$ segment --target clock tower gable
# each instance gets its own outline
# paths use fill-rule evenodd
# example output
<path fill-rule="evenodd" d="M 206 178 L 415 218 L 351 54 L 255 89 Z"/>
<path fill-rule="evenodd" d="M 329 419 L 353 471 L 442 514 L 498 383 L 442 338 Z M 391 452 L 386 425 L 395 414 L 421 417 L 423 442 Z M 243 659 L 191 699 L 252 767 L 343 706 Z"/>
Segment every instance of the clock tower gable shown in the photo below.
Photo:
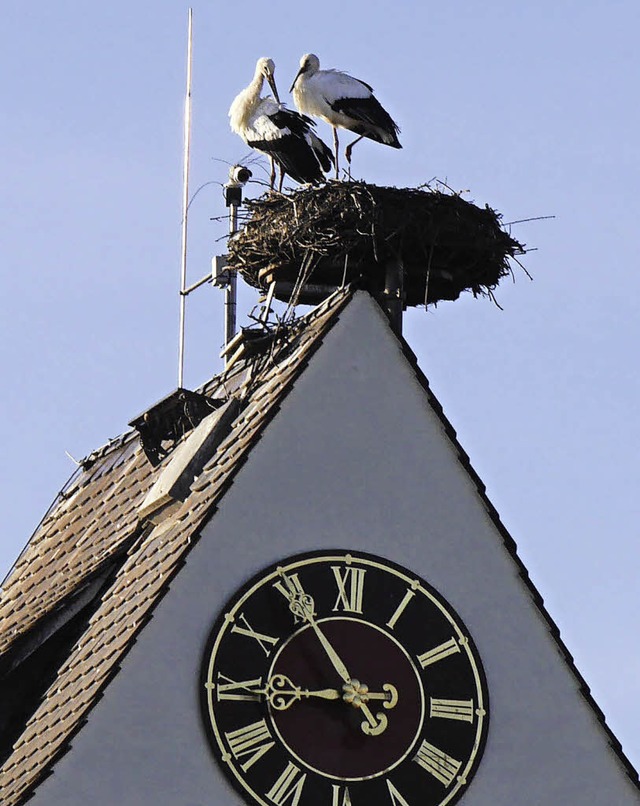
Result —
<path fill-rule="evenodd" d="M 280 623 L 268 622 L 260 608 L 243 607 L 242 593 L 251 580 L 295 556 L 318 552 L 357 560 L 329 560 L 317 586 L 326 586 L 318 624 L 352 620 L 356 624 L 382 611 L 378 626 L 411 656 L 423 692 L 425 720 L 432 720 L 434 731 L 412 734 L 409 769 L 443 797 L 471 806 L 554 803 L 606 806 L 640 803 L 630 769 L 587 691 L 493 507 L 407 345 L 394 334 L 382 310 L 366 292 L 344 295 L 344 305 L 330 312 L 331 327 L 318 329 L 301 363 L 287 375 L 297 356 L 283 354 L 281 368 L 253 390 L 214 457 L 204 464 L 189 496 L 140 537 L 139 559 L 168 577 L 134 640 L 123 634 L 118 664 L 50 775 L 35 790 L 33 804 L 50 806 L 95 803 L 175 804 L 243 803 L 248 794 L 221 771 L 220 764 L 264 774 L 260 796 L 266 804 L 304 804 L 314 771 L 303 752 L 276 761 L 277 738 L 267 716 L 225 723 L 216 746 L 207 719 L 207 685 L 216 684 L 224 699 L 264 697 L 271 666 L 283 640 Z M 459 782 L 464 761 L 435 731 L 444 725 L 458 731 L 477 724 L 481 688 L 429 690 L 425 688 L 460 651 L 471 636 L 487 690 L 488 729 L 481 733 L 484 753 L 473 766 L 473 780 Z M 413 596 L 423 583 L 438 594 L 463 625 L 435 638 L 416 636 L 411 644 Z M 206 678 L 216 630 L 229 615 L 226 632 L 248 664 L 242 675 L 221 668 L 222 677 Z M 373 568 L 357 558 L 371 555 L 402 569 L 407 581 L 391 595 L 372 585 Z M 385 804 L 417 803 L 412 790 L 391 772 L 384 779 Z M 143 584 L 126 585 L 126 571 L 104 597 L 97 618 L 120 597 L 144 597 Z M 337 779 L 328 786 L 328 803 L 359 805 L 352 784 Z M 215 499 L 206 497 L 224 470 L 223 454 L 235 469 Z M 295 567 L 280 586 L 305 586 L 305 567 Z M 193 518 L 187 543 L 179 550 L 176 535 L 187 517 Z M 268 599 L 288 605 L 274 577 Z M 251 417 L 265 420 L 260 432 L 242 432 Z M 284 379 L 283 388 L 267 418 L 263 408 L 276 399 L 273 389 Z M 168 561 L 173 543 L 181 559 Z M 391 725 L 395 709 L 383 711 Z"/>

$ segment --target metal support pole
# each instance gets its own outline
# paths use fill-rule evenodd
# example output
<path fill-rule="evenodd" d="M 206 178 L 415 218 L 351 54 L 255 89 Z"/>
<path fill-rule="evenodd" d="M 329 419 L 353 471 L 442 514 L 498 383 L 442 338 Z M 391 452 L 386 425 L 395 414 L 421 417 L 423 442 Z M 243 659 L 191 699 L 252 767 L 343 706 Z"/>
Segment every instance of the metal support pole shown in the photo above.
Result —
<path fill-rule="evenodd" d="M 236 310 L 237 304 L 236 300 L 237 290 L 237 273 L 233 270 L 229 272 L 229 283 L 225 290 L 225 345 L 229 344 L 235 335 L 236 329 Z"/>
<path fill-rule="evenodd" d="M 227 269 L 228 275 L 228 283 L 225 289 L 225 346 L 229 344 L 235 335 L 236 331 L 237 287 L 237 273 L 235 270 Z M 229 207 L 229 238 L 233 237 L 238 230 L 238 207 L 241 202 L 241 188 L 226 186 L 226 200 Z M 225 355 L 225 368 L 231 356 Z"/>
<path fill-rule="evenodd" d="M 386 266 L 385 275 L 385 288 L 383 294 L 388 315 L 393 329 L 398 335 L 402 335 L 402 322 L 404 306 L 404 269 L 402 261 L 398 258 L 389 260 Z"/>
<path fill-rule="evenodd" d="M 234 165 L 230 172 L 230 180 L 225 187 L 225 198 L 226 204 L 229 208 L 229 238 L 233 237 L 238 231 L 238 208 L 242 201 L 242 186 L 250 176 L 250 172 L 245 169 L 246 174 L 238 175 L 241 169 Z M 237 271 L 227 268 L 227 284 L 225 288 L 225 347 L 229 344 L 234 337 L 236 332 L 237 302 Z M 225 354 L 225 368 L 229 362 L 230 356 Z"/>

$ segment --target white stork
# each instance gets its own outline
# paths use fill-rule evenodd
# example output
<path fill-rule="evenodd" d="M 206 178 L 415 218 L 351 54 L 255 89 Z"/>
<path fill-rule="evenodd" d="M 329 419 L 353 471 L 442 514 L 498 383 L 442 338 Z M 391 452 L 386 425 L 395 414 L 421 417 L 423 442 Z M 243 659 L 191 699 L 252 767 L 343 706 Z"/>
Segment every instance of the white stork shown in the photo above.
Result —
<path fill-rule="evenodd" d="M 346 161 L 351 163 L 351 151 L 355 144 L 365 137 L 395 148 L 401 148 L 397 135 L 400 129 L 374 96 L 372 87 L 364 82 L 336 69 L 320 70 L 319 58 L 313 54 L 305 54 L 300 61 L 300 68 L 290 88 L 297 108 L 301 113 L 320 117 L 333 127 L 335 155 L 336 177 L 338 173 L 338 127 L 352 131 L 359 135 L 345 150 Z"/>
<path fill-rule="evenodd" d="M 323 171 L 329 171 L 333 160 L 330 148 L 314 133 L 315 123 L 306 116 L 285 108 L 280 102 L 274 77 L 275 66 L 273 60 L 263 57 L 257 61 L 254 78 L 250 84 L 236 96 L 229 109 L 230 127 L 251 147 L 269 155 L 271 166 L 270 186 L 272 190 L 275 182 L 275 161 L 281 169 L 280 190 L 285 173 L 297 182 L 316 184 L 325 179 Z M 276 100 L 270 96 L 260 97 L 265 77 Z"/>

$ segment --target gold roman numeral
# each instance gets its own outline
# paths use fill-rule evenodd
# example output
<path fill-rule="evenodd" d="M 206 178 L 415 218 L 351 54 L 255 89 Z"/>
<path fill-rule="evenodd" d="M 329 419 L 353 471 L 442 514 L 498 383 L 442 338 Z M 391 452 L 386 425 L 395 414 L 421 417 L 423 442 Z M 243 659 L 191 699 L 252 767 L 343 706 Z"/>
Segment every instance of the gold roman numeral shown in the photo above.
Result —
<path fill-rule="evenodd" d="M 297 806 L 300 799 L 307 774 L 301 772 L 301 770 L 289 761 L 287 766 L 266 795 L 270 800 L 278 806 L 289 803 L 293 806 Z"/>
<path fill-rule="evenodd" d="M 240 764 L 241 769 L 245 772 L 257 761 L 274 746 L 274 742 L 266 722 L 263 718 L 259 721 L 225 734 L 231 753 L 237 761 L 247 756 L 249 758 Z"/>
<path fill-rule="evenodd" d="M 394 629 L 395 625 L 397 621 L 404 611 L 413 597 L 415 596 L 415 590 L 407 589 L 403 598 L 396 609 L 394 613 L 386 624 L 390 629 Z"/>
<path fill-rule="evenodd" d="M 289 607 L 294 616 L 294 623 L 308 620 L 304 611 L 308 612 L 315 617 L 313 598 L 306 594 L 301 584 L 297 573 L 287 575 L 281 572 L 281 578 L 272 586 L 281 593 L 289 603 Z"/>
<path fill-rule="evenodd" d="M 460 652 L 460 647 L 455 638 L 452 638 L 447 641 L 418 656 L 417 660 L 423 668 L 439 661 L 450 655 Z"/>
<path fill-rule="evenodd" d="M 399 792 L 390 780 L 386 779 L 387 788 L 388 788 L 391 799 L 392 806 L 409 806 L 408 802 L 401 796 Z"/>
<path fill-rule="evenodd" d="M 363 594 L 366 569 L 349 566 L 344 568 L 339 566 L 331 566 L 334 575 L 338 590 L 337 598 L 334 606 L 333 611 L 343 610 L 347 612 L 362 613 Z"/>
<path fill-rule="evenodd" d="M 431 697 L 430 702 L 430 716 L 473 723 L 474 717 L 474 707 L 473 700 L 439 699 Z"/>
<path fill-rule="evenodd" d="M 256 640 L 264 652 L 266 656 L 269 656 L 271 649 L 268 644 L 273 645 L 277 643 L 279 639 L 268 635 L 257 632 L 252 628 L 244 615 L 242 614 L 237 618 L 246 626 L 242 627 L 234 623 L 231 629 L 232 632 L 247 636 Z"/>
<path fill-rule="evenodd" d="M 424 740 L 421 745 L 416 755 L 412 760 L 416 762 L 438 780 L 446 786 L 451 784 L 458 772 L 461 766 L 461 762 L 448 755 L 433 745 L 430 744 Z"/>
<path fill-rule="evenodd" d="M 262 687 L 262 678 L 242 681 L 235 681 L 220 672 L 218 674 L 217 683 L 206 683 L 207 689 L 215 689 L 218 701 L 224 700 L 241 701 L 259 701 Z"/>
<path fill-rule="evenodd" d="M 283 573 L 281 579 L 274 583 L 273 587 L 277 589 L 288 601 L 291 601 L 292 597 L 298 595 L 304 595 L 305 591 L 303 589 L 297 573 L 286 575 Z"/>
<path fill-rule="evenodd" d="M 352 806 L 352 803 L 349 791 L 347 787 L 343 788 L 334 784 L 332 786 L 332 806 Z"/>

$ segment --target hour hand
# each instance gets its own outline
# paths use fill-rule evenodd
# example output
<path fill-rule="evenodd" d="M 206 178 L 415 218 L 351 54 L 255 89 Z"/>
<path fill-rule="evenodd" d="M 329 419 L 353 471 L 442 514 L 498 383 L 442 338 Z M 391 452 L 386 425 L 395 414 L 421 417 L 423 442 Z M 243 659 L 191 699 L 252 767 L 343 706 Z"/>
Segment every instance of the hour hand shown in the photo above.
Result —
<path fill-rule="evenodd" d="M 366 705 L 369 700 L 382 700 L 384 708 L 393 708 L 397 704 L 398 698 L 397 690 L 390 684 L 383 684 L 383 692 L 379 693 L 370 692 L 367 686 L 355 681 L 343 685 L 342 691 L 329 688 L 316 690 L 312 690 L 298 686 L 288 677 L 283 674 L 276 674 L 269 679 L 265 688 L 261 691 L 265 696 L 270 705 L 276 710 L 287 710 L 294 703 L 304 699 L 315 698 L 334 701 L 341 699 L 354 707 L 362 709 L 372 728 L 378 727 L 383 720 L 374 718 Z"/>
<path fill-rule="evenodd" d="M 310 690 L 296 685 L 286 675 L 280 674 L 275 674 L 267 682 L 264 692 L 267 700 L 272 707 L 276 710 L 286 710 L 294 703 L 303 699 L 314 698 L 319 698 L 327 700 L 339 700 L 342 696 L 341 692 L 335 689 Z"/>

